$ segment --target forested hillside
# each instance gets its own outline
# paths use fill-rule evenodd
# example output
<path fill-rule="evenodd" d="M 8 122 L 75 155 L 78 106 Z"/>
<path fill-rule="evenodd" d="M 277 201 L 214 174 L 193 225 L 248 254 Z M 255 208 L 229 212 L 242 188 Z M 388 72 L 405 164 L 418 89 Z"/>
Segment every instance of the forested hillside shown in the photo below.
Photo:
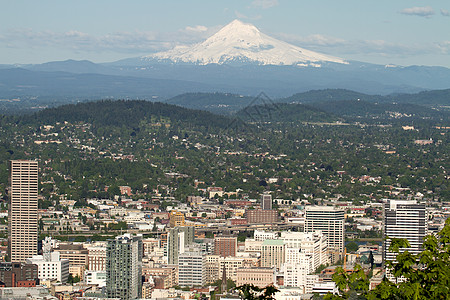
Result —
<path fill-rule="evenodd" d="M 258 197 L 264 190 L 271 190 L 274 198 L 295 199 L 306 197 L 310 199 L 326 199 L 339 193 L 342 199 L 357 203 L 388 197 L 390 187 L 395 186 L 441 199 L 447 199 L 450 194 L 447 180 L 450 159 L 448 123 L 439 120 L 404 117 L 388 118 L 375 122 L 367 122 L 363 119 L 341 121 L 341 117 L 300 104 L 273 104 L 272 110 L 262 111 L 268 107 L 252 107 L 231 118 L 165 104 L 142 101 L 102 101 L 93 103 L 83 103 L 44 110 L 33 115 L 0 117 L 0 190 L 4 196 L 8 175 L 8 160 L 13 159 L 37 159 L 40 165 L 41 193 L 45 199 L 59 199 L 61 195 L 81 202 L 88 197 L 109 198 L 115 196 L 119 185 L 129 185 L 137 198 L 185 201 L 186 196 L 200 194 L 194 183 L 202 182 L 201 187 L 218 186 L 227 191 L 240 191 L 241 196 Z M 368 184 L 364 178 L 375 180 Z M 406 130 L 402 127 L 407 125 L 412 130 Z"/>
<path fill-rule="evenodd" d="M 43 110 L 32 115 L 27 115 L 17 118 L 22 122 L 27 123 L 52 124 L 56 122 L 82 122 L 91 123 L 95 126 L 99 127 L 104 126 L 122 126 L 138 128 L 143 121 L 149 123 L 182 123 L 186 125 L 207 127 L 224 128 L 231 122 L 231 119 L 203 111 L 188 109 L 173 105 L 157 102 L 141 101 L 135 100 L 131 101 L 121 100 L 115 101 L 108 100 L 65 105 L 55 108 L 51 108 Z"/>

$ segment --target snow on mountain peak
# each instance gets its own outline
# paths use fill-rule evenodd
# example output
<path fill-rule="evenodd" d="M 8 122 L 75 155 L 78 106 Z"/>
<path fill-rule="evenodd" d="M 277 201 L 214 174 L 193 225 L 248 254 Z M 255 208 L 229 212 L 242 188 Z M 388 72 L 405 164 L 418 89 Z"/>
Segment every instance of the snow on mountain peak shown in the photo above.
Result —
<path fill-rule="evenodd" d="M 322 54 L 304 49 L 276 39 L 260 32 L 254 25 L 243 22 L 239 20 L 234 20 L 203 42 L 190 46 L 178 46 L 171 50 L 142 57 L 145 60 L 167 60 L 175 62 L 184 62 L 205 65 L 213 63 L 218 64 L 222 64 L 232 62 L 246 62 L 255 63 L 263 65 L 287 65 L 310 66 L 319 67 L 321 62 L 330 62 L 347 64 L 343 59 Z"/>

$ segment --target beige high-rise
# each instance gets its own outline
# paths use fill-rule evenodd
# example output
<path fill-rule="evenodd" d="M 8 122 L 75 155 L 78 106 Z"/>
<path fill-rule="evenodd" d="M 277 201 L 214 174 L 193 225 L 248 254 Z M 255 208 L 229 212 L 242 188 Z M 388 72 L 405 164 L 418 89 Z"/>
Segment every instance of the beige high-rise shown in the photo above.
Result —
<path fill-rule="evenodd" d="M 26 160 L 12 160 L 10 164 L 9 218 L 8 222 L 9 238 L 8 248 L 10 258 L 12 262 L 25 262 L 25 260 L 37 254 L 38 234 L 38 162 Z"/>

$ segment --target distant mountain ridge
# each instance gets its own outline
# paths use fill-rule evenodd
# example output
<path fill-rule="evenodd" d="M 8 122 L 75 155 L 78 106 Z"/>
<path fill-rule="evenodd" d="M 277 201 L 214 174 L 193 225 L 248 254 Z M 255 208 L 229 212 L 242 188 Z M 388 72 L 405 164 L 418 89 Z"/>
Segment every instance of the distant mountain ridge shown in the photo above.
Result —
<path fill-rule="evenodd" d="M 159 99 L 167 99 L 183 93 L 192 92 L 223 92 L 251 96 L 263 91 L 272 97 L 287 97 L 295 93 L 325 89 L 346 89 L 368 94 L 414 93 L 426 90 L 445 89 L 450 87 L 450 69 L 438 67 L 421 67 L 387 68 L 381 66 L 351 63 L 347 65 L 332 63 L 323 63 L 321 68 L 307 67 L 263 65 L 231 65 L 227 64 L 189 65 L 159 62 L 153 64 L 136 59 L 135 65 L 107 64 L 96 64 L 88 62 L 67 61 L 38 65 L 27 65 L 20 68 L 13 66 L 0 68 L 0 98 L 14 98 L 33 97 L 39 100 L 45 97 L 63 97 L 67 99 L 97 99 L 101 97 L 116 98 L 141 98 L 155 97 Z M 21 71 L 25 76 L 17 76 Z M 89 77 L 89 82 L 83 79 Z"/>

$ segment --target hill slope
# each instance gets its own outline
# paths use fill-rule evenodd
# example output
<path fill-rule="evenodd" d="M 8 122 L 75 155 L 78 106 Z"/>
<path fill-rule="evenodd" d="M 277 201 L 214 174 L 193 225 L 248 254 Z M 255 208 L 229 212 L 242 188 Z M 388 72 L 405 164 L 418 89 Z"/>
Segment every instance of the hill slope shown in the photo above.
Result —
<path fill-rule="evenodd" d="M 306 105 L 299 104 L 273 103 L 275 104 L 258 105 L 247 107 L 239 111 L 236 115 L 239 118 L 247 122 L 299 122 L 332 122 L 340 120 L 339 118 L 332 114 Z"/>
<path fill-rule="evenodd" d="M 107 100 L 102 101 L 92 102 L 65 105 L 54 108 L 45 109 L 32 115 L 22 117 L 22 122 L 32 122 L 47 123 L 51 124 L 57 122 L 81 122 L 92 123 L 93 125 L 112 126 L 117 126 L 138 127 L 142 124 L 155 122 L 158 123 L 162 120 L 168 120 L 170 124 L 183 123 L 186 125 L 207 127 L 226 128 L 231 121 L 230 119 L 222 116 L 218 116 L 208 112 L 188 109 L 173 105 L 163 103 L 138 100 L 132 100 L 128 101 L 122 100 L 115 101 Z"/>
<path fill-rule="evenodd" d="M 279 99 L 278 102 L 293 103 L 313 103 L 326 102 L 349 101 L 357 101 L 359 100 L 373 103 L 377 102 L 411 104 L 426 106 L 450 105 L 450 89 L 425 91 L 417 93 L 407 94 L 406 93 L 400 94 L 394 94 L 382 96 L 380 95 L 370 95 L 345 89 L 324 89 L 322 90 L 313 90 L 301 93 L 297 93 L 289 97 Z"/>

